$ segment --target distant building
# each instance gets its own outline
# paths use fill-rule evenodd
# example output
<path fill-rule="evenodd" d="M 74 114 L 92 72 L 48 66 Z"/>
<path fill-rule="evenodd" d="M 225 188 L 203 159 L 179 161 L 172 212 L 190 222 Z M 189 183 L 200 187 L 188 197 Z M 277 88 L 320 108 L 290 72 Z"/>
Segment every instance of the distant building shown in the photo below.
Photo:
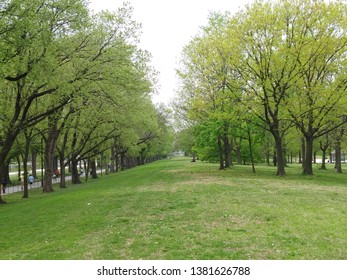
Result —
<path fill-rule="evenodd" d="M 342 163 L 346 163 L 346 157 L 347 153 L 345 151 L 341 151 L 341 161 Z M 336 157 L 335 152 L 336 151 L 332 151 L 330 154 L 330 162 L 335 162 Z"/>

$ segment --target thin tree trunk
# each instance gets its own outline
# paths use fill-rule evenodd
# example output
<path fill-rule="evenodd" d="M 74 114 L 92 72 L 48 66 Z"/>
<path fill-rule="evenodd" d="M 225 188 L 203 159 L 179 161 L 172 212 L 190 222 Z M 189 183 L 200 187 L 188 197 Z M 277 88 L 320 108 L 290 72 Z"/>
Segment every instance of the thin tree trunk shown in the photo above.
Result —
<path fill-rule="evenodd" d="M 28 162 L 30 150 L 31 136 L 31 135 L 26 132 L 28 131 L 25 131 L 25 146 L 23 156 L 23 170 L 24 176 L 23 174 L 24 180 L 24 187 L 23 198 L 29 198 L 28 185 Z"/>
<path fill-rule="evenodd" d="M 33 148 L 31 152 L 32 158 L 31 156 L 32 160 L 32 171 L 31 171 L 34 178 L 37 178 L 37 151 L 34 149 Z"/>
<path fill-rule="evenodd" d="M 252 145 L 251 133 L 249 127 L 247 131 L 248 135 L 248 139 L 249 145 L 250 156 L 251 160 L 252 168 L 253 173 L 256 173 L 254 162 L 253 154 Z"/>
<path fill-rule="evenodd" d="M 223 170 L 224 168 L 223 150 L 221 138 L 222 137 L 218 136 L 218 145 L 219 161 L 219 170 Z"/>
<path fill-rule="evenodd" d="M 323 170 L 327 170 L 325 161 L 326 159 L 326 149 L 323 149 L 322 152 L 322 162 L 321 169 Z"/>
<path fill-rule="evenodd" d="M 305 138 L 301 138 L 301 148 L 302 160 L 301 164 L 302 162 L 302 166 L 303 170 L 305 169 L 306 153 L 306 151 Z"/>
<path fill-rule="evenodd" d="M 60 188 L 66 188 L 66 179 L 65 166 L 64 159 L 65 157 L 63 152 L 62 155 L 61 153 L 59 157 L 60 171 Z"/>
<path fill-rule="evenodd" d="M 341 155 L 341 142 L 338 141 L 336 144 L 335 149 L 335 164 L 336 172 L 338 173 L 342 173 Z"/>
<path fill-rule="evenodd" d="M 237 164 L 240 165 L 242 164 L 241 148 L 242 137 L 239 142 L 239 144 L 238 142 L 236 148 L 237 160 Z"/>

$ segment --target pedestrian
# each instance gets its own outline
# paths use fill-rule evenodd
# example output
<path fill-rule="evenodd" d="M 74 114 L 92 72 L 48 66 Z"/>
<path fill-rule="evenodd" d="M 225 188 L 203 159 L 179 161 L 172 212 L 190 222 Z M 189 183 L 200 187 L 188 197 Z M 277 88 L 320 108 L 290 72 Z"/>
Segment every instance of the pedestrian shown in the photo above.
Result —
<path fill-rule="evenodd" d="M 32 188 L 33 182 L 34 184 L 34 179 L 35 179 L 33 175 L 31 174 L 30 174 L 28 179 L 29 179 L 30 188 Z"/>
<path fill-rule="evenodd" d="M 3 178 L 2 183 L 1 181 L 3 194 L 5 194 L 6 190 L 7 182 L 6 178 Z"/>
<path fill-rule="evenodd" d="M 55 178 L 59 178 L 60 176 L 59 168 L 58 170 L 57 168 L 54 172 Z"/>

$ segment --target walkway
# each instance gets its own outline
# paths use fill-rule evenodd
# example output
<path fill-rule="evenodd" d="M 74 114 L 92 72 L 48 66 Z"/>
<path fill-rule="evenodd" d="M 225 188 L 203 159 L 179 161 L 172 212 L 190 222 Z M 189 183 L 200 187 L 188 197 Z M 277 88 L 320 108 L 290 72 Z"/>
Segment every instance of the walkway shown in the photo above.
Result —
<path fill-rule="evenodd" d="M 21 185 L 17 185 L 13 186 L 7 186 L 5 191 L 7 192 L 5 194 L 1 193 L 2 196 L 9 194 L 19 192 L 23 192 L 22 187 Z M 41 188 L 41 181 L 39 180 L 40 181 L 35 181 L 32 185 L 28 184 L 28 186 L 29 192 L 31 188 L 32 189 Z M 60 178 L 53 178 L 52 182 L 53 184 L 57 184 L 60 183 Z M 65 179 L 67 181 L 71 181 L 72 177 L 73 176 L 66 176 Z M 2 188 L 1 191 L 2 193 Z"/>
<path fill-rule="evenodd" d="M 22 187 L 21 185 L 9 186 L 9 184 L 6 188 L 6 192 L 4 195 L 1 188 L 1 194 L 2 196 L 13 193 L 19 192 L 23 192 Z M 41 182 L 41 180 L 36 180 L 35 178 L 35 181 L 31 186 L 28 182 L 28 190 L 33 189 L 40 188 L 42 187 Z M 52 184 L 59 184 L 60 182 L 60 178 L 53 178 L 52 180 Z M 72 176 L 71 175 L 69 176 L 65 176 L 65 181 L 67 182 L 72 180 Z M 105 170 L 103 169 L 97 169 L 97 173 L 103 175 Z M 85 173 L 84 173 L 79 177 L 85 177 Z"/>

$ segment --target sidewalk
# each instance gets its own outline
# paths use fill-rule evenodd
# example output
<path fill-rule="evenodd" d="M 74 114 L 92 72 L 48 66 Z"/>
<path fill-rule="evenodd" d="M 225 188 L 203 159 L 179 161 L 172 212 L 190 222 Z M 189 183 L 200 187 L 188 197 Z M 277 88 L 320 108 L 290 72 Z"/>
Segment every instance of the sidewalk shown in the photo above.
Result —
<path fill-rule="evenodd" d="M 1 191 L 1 195 L 4 196 L 8 194 L 19 192 L 23 192 L 22 187 L 21 185 L 16 185 L 14 186 L 7 186 L 5 190 L 6 191 L 5 194 L 2 192 L 2 188 Z M 31 186 L 28 182 L 28 190 L 32 189 L 41 188 L 41 181 L 34 181 L 34 182 Z M 53 178 L 52 180 L 52 184 L 56 184 L 60 183 L 60 178 Z M 73 176 L 66 176 L 65 179 L 67 181 L 71 181 L 72 177 Z"/>
<path fill-rule="evenodd" d="M 23 192 L 22 187 L 21 185 L 17 185 L 13 186 L 7 186 L 5 191 L 7 192 L 4 194 L 1 188 L 1 195 L 4 196 L 8 194 L 19 192 Z M 42 187 L 41 182 L 41 180 L 37 181 L 34 181 L 34 182 L 31 186 L 28 182 L 28 190 L 33 189 L 41 188 Z M 52 184 L 59 184 L 61 179 L 60 177 L 58 178 L 53 178 L 52 180 Z M 65 176 L 65 181 L 67 182 L 72 180 L 72 176 L 70 174 L 69 176 Z M 99 174 L 103 175 L 104 173 L 104 169 L 101 171 L 99 168 L 97 171 L 97 174 Z M 84 178 L 85 177 L 85 173 L 83 173 L 80 177 Z"/>

